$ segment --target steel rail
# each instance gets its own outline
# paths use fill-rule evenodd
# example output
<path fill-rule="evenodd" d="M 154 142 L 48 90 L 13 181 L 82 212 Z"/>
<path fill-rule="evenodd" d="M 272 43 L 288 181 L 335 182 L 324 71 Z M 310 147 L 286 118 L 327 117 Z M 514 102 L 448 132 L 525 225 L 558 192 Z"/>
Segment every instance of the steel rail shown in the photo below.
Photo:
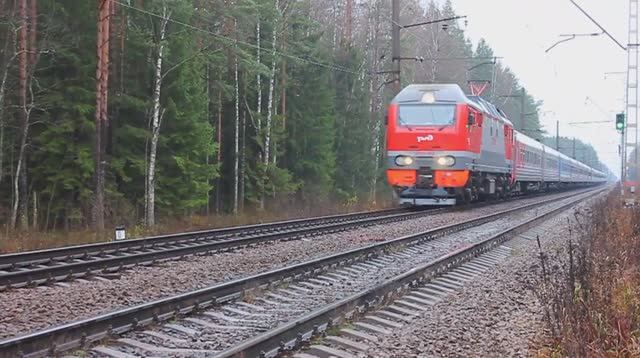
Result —
<path fill-rule="evenodd" d="M 152 241 L 148 245 L 148 239 L 139 239 L 135 246 L 131 246 L 121 250 L 112 250 L 108 253 L 88 254 L 70 259 L 62 261 L 54 260 L 45 260 L 53 265 L 47 265 L 42 262 L 24 266 L 16 270 L 0 272 L 0 288 L 29 286 L 76 278 L 96 274 L 112 273 L 137 264 L 151 264 L 159 260 L 164 260 L 213 251 L 220 252 L 268 242 L 296 239 L 343 231 L 358 227 L 363 227 L 407 220 L 435 213 L 435 209 L 434 210 L 414 211 L 360 218 L 361 214 L 350 220 L 342 219 L 323 224 L 301 226 L 293 228 L 284 226 L 279 229 L 263 230 L 257 233 L 249 232 L 237 238 L 222 238 L 214 236 L 200 237 L 195 240 L 184 239 L 171 243 L 165 241 L 161 244 Z"/>
<path fill-rule="evenodd" d="M 0 342 L 0 357 L 12 357 L 16 356 L 35 357 L 53 355 L 103 339 L 115 334 L 120 334 L 142 326 L 163 321 L 211 306 L 238 299 L 251 291 L 264 289 L 307 276 L 311 276 L 334 267 L 345 265 L 377 255 L 393 247 L 417 244 L 486 223 L 508 215 L 583 194 L 590 195 L 596 191 L 591 189 L 572 193 L 564 196 L 545 200 L 498 212 L 462 222 L 447 225 L 420 233 L 378 243 L 275 270 L 219 284 L 206 288 L 115 311 L 95 317 L 77 321 L 1 341 Z"/>
<path fill-rule="evenodd" d="M 20 266 L 40 263 L 52 260 L 67 260 L 75 258 L 82 258 L 88 255 L 102 255 L 120 252 L 124 250 L 166 245 L 214 238 L 218 239 L 234 236 L 259 234 L 285 228 L 294 228 L 352 220 L 407 212 L 407 209 L 397 208 L 367 212 L 360 212 L 289 220 L 258 224 L 219 228 L 213 229 L 155 236 L 111 242 L 105 242 L 70 246 L 41 250 L 4 254 L 0 255 L 0 270 L 13 266 Z"/>
<path fill-rule="evenodd" d="M 536 225 L 592 196 L 588 195 L 581 195 L 576 199 L 557 208 L 553 208 L 522 223 L 517 224 L 468 247 L 462 248 L 441 257 L 383 282 L 376 286 L 326 306 L 297 319 L 284 324 L 216 355 L 217 358 L 238 357 L 275 357 L 287 352 L 299 349 L 304 345 L 330 328 L 338 325 L 347 320 L 352 320 L 365 315 L 368 311 L 391 302 L 395 298 L 401 296 L 414 287 L 422 285 L 434 278 L 460 266 L 464 263 L 482 254 L 492 250 L 513 237 L 528 230 Z"/>

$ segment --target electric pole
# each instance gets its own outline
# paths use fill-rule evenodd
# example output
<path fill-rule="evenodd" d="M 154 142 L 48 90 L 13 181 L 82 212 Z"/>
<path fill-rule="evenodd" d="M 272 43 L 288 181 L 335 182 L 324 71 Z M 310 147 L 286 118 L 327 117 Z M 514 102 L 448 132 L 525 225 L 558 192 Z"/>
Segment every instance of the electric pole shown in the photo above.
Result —
<path fill-rule="evenodd" d="M 377 73 L 392 73 L 392 79 L 390 82 L 393 86 L 394 93 L 399 93 L 401 89 L 401 60 L 423 61 L 423 57 L 403 58 L 401 52 L 401 46 L 400 31 L 404 29 L 422 26 L 439 23 L 454 21 L 460 19 L 466 18 L 466 16 L 457 16 L 446 18 L 438 19 L 412 24 L 400 24 L 400 0 L 392 0 L 392 16 L 391 20 L 392 24 L 392 70 L 379 72 Z M 443 29 L 446 29 L 448 25 L 443 25 Z"/>
<path fill-rule="evenodd" d="M 526 130 L 525 125 L 525 119 L 527 115 L 537 114 L 537 112 L 528 113 L 530 114 L 525 113 L 525 100 L 526 92 L 523 86 L 520 91 L 521 93 L 517 95 L 511 94 L 498 96 L 501 98 L 520 98 L 520 110 L 521 108 L 520 117 L 520 121 L 519 126 L 514 122 L 514 129 L 524 132 Z"/>
<path fill-rule="evenodd" d="M 560 149 L 560 121 L 556 121 L 556 149 L 559 153 Z"/>
<path fill-rule="evenodd" d="M 392 81 L 394 93 L 399 93 L 401 89 L 400 77 L 401 65 L 401 53 L 400 32 L 401 28 L 400 23 L 400 0 L 392 0 L 392 60 L 393 64 L 392 73 Z"/>
<path fill-rule="evenodd" d="M 627 81 L 626 98 L 626 127 L 623 132 L 622 161 L 622 173 L 621 182 L 623 195 L 626 194 L 625 186 L 625 182 L 638 182 L 638 156 L 637 152 L 638 146 L 638 64 L 638 0 L 629 0 L 629 33 L 627 50 L 628 56 Z M 634 156 L 634 160 L 627 162 L 630 149 Z M 627 171 L 627 164 L 633 174 L 631 176 Z"/>
<path fill-rule="evenodd" d="M 521 126 L 520 130 L 524 130 L 525 126 L 525 89 L 523 86 L 521 89 L 521 116 L 520 120 Z"/>

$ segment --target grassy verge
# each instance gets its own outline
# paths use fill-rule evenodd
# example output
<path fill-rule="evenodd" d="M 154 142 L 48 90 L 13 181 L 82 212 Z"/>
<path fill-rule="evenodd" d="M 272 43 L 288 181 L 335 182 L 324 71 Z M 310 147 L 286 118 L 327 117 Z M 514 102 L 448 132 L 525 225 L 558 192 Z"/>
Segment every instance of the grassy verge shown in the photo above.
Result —
<path fill-rule="evenodd" d="M 609 356 L 616 357 L 640 357 L 640 208 L 622 208 L 620 197 L 615 192 L 592 207 L 590 212 L 576 213 L 570 234 L 571 238 L 562 253 L 540 253 L 539 271 L 541 276 L 535 287 L 535 292 L 544 309 L 548 339 L 538 351 L 539 356 L 565 357 Z"/>
<path fill-rule="evenodd" d="M 236 215 L 193 215 L 185 217 L 164 220 L 153 228 L 147 228 L 142 224 L 126 226 L 127 238 L 135 238 L 147 236 L 224 227 L 253 224 L 284 220 L 361 211 L 382 209 L 387 205 L 363 205 L 337 206 L 325 206 L 302 210 L 298 209 L 271 211 L 254 211 Z M 89 229 L 63 230 L 45 232 L 37 231 L 10 231 L 5 228 L 0 229 L 0 254 L 5 253 L 34 250 L 65 246 L 101 242 L 112 240 L 114 236 L 114 227 L 108 228 L 107 232 L 97 233 Z"/>

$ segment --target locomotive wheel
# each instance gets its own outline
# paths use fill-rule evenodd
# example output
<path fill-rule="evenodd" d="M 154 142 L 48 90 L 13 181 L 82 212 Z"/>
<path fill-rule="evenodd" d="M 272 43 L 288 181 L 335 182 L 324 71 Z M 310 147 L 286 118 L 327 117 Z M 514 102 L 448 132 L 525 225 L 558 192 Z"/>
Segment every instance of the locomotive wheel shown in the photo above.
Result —
<path fill-rule="evenodd" d="M 473 200 L 472 190 L 469 188 L 465 188 L 463 193 L 465 204 L 470 204 Z"/>
<path fill-rule="evenodd" d="M 457 189 L 456 192 L 456 199 L 460 204 L 465 206 L 470 204 L 473 200 L 473 198 L 472 193 L 470 188 L 463 188 L 461 189 Z"/>

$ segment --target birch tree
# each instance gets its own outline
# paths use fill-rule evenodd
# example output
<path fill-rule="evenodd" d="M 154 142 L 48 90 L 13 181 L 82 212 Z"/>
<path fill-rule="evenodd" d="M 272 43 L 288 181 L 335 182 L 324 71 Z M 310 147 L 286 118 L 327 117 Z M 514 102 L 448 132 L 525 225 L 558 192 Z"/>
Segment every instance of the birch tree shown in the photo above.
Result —
<path fill-rule="evenodd" d="M 257 99 L 256 111 L 257 115 L 257 122 L 256 129 L 257 133 L 260 133 L 261 129 L 262 120 L 261 116 L 262 112 L 262 71 L 257 71 L 256 79 L 257 95 L 256 93 Z M 256 44 L 257 46 L 256 61 L 258 65 L 261 65 L 261 19 L 258 15 L 256 26 Z M 260 157 L 262 156 L 262 153 L 259 153 Z"/>
<path fill-rule="evenodd" d="M 4 163 L 5 147 L 4 143 L 5 135 L 5 128 L 6 124 L 4 116 L 5 110 L 5 98 L 8 82 L 8 76 L 13 62 L 18 54 L 16 51 L 16 30 L 13 25 L 14 18 L 14 7 L 6 13 L 7 15 L 5 19 L 7 26 L 6 36 L 2 52 L 2 56 L 0 80 L 0 184 L 2 183 L 4 176 Z M 4 10 L 4 2 L 3 4 L 0 10 Z"/>
<path fill-rule="evenodd" d="M 279 0 L 275 0 L 275 13 L 274 24 L 272 32 L 272 59 L 270 69 L 270 73 L 268 93 L 267 114 L 264 132 L 265 133 L 264 144 L 264 150 L 263 163 L 265 170 L 270 166 L 270 157 L 272 133 L 272 121 L 274 106 L 276 73 L 277 55 L 277 36 L 279 20 L 278 20 L 280 11 Z M 260 202 L 260 209 L 265 209 L 265 194 L 263 190 Z"/>
<path fill-rule="evenodd" d="M 160 134 L 160 129 L 162 117 L 160 101 L 163 76 L 162 72 L 162 68 L 165 44 L 166 30 L 171 14 L 167 9 L 167 4 L 163 1 L 162 8 L 162 15 L 157 44 L 157 51 L 155 64 L 154 81 L 154 89 L 152 97 L 151 141 L 150 145 L 146 189 L 147 187 L 146 202 L 146 224 L 151 227 L 155 225 L 155 201 L 156 169 L 157 147 Z"/>
<path fill-rule="evenodd" d="M 27 214 L 28 202 L 27 157 L 26 158 L 31 112 L 33 108 L 33 92 L 31 88 L 31 81 L 36 59 L 36 44 L 37 18 L 37 9 L 36 0 L 19 0 L 19 10 L 20 26 L 18 30 L 18 63 L 19 85 L 19 116 L 20 120 L 19 133 L 18 155 L 14 178 L 14 201 L 12 210 L 11 227 L 15 228 L 19 219 L 21 229 L 28 229 L 28 218 Z"/>

